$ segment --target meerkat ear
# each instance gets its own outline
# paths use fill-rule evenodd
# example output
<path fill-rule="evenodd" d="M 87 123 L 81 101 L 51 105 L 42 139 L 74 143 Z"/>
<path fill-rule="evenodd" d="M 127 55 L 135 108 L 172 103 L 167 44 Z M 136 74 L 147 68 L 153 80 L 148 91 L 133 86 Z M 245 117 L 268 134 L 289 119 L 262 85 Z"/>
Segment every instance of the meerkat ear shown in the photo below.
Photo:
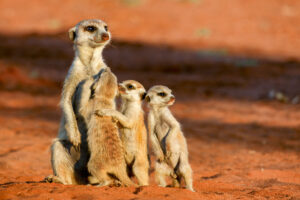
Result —
<path fill-rule="evenodd" d="M 150 99 L 149 95 L 146 95 L 145 98 L 148 103 L 149 103 L 151 99 Z"/>
<path fill-rule="evenodd" d="M 70 40 L 73 41 L 75 40 L 76 36 L 76 27 L 72 27 L 74 28 L 69 29 L 68 33 L 69 37 Z"/>
<path fill-rule="evenodd" d="M 140 94 L 141 98 L 141 100 L 144 100 L 147 94 L 148 93 L 144 92 Z"/>

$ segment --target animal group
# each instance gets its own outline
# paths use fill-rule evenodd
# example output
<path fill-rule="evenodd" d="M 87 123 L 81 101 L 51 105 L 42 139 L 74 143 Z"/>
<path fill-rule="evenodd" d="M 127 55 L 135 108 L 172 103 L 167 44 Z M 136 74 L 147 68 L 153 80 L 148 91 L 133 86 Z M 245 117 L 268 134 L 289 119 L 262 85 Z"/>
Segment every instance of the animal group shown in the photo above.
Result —
<path fill-rule="evenodd" d="M 103 48 L 111 41 L 111 35 L 105 22 L 96 19 L 82 21 L 69 30 L 69 37 L 74 43 L 75 57 L 64 82 L 61 101 L 62 117 L 57 138 L 53 140 L 51 147 L 51 162 L 54 175 L 47 176 L 45 181 L 66 184 L 88 184 L 102 186 L 145 186 L 149 184 L 149 157 L 147 140 L 149 137 L 155 158 L 155 181 L 162 187 L 167 187 L 166 176 L 171 178 L 173 187 L 181 187 L 184 179 L 186 189 L 193 191 L 192 170 L 189 164 L 187 144 L 179 123 L 174 117 L 168 107 L 174 104 L 175 98 L 168 87 L 160 85 L 153 86 L 147 92 L 142 84 L 134 80 L 127 80 L 118 84 L 117 78 L 111 70 L 104 62 L 102 55 Z M 147 102 L 149 108 L 148 119 L 148 134 L 144 120 L 144 112 L 142 106 L 143 101 Z M 119 95 L 121 100 L 120 110 L 116 108 L 115 99 Z M 137 183 L 133 182 L 132 177 L 136 177 Z"/>

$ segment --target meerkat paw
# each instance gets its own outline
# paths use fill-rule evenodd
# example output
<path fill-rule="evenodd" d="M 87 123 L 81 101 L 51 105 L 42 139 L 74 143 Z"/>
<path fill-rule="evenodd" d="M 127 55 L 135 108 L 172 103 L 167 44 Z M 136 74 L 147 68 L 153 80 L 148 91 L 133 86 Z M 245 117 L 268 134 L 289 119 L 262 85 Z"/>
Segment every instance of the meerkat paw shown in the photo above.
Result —
<path fill-rule="evenodd" d="M 106 116 L 106 112 L 105 114 L 104 110 L 97 110 L 93 113 L 99 116 Z"/>
<path fill-rule="evenodd" d="M 196 191 L 194 190 L 193 187 L 188 186 L 188 187 L 185 188 L 189 190 L 191 191 L 194 192 Z"/>
<path fill-rule="evenodd" d="M 111 186 L 120 187 L 122 186 L 122 182 L 118 180 L 114 180 L 111 184 Z"/>
<path fill-rule="evenodd" d="M 173 178 L 172 185 L 170 186 L 177 188 L 181 187 L 180 186 L 180 182 L 175 178 L 174 180 Z"/>
<path fill-rule="evenodd" d="M 111 109 L 103 109 L 95 111 L 98 113 L 95 113 L 101 116 L 113 116 L 115 110 Z"/>
<path fill-rule="evenodd" d="M 64 184 L 59 177 L 58 177 L 54 175 L 50 175 L 46 177 L 45 176 L 44 181 L 47 183 L 59 183 Z"/>
<path fill-rule="evenodd" d="M 72 133 L 75 133 L 71 135 L 69 139 L 70 141 L 74 146 L 76 150 L 79 150 L 80 149 L 81 139 L 81 135 L 79 131 L 77 130 Z"/>
<path fill-rule="evenodd" d="M 164 152 L 162 152 L 158 154 L 157 157 L 157 161 L 160 163 L 164 161 L 165 161 L 165 157 L 163 153 Z"/>
<path fill-rule="evenodd" d="M 99 181 L 99 182 L 96 186 L 96 187 L 109 186 L 111 185 L 111 181 Z"/>
<path fill-rule="evenodd" d="M 178 177 L 176 173 L 175 172 L 171 172 L 170 175 L 172 178 L 176 179 Z"/>
<path fill-rule="evenodd" d="M 45 176 L 44 181 L 48 183 L 52 183 L 53 181 L 54 175 L 50 175 L 46 177 Z"/>

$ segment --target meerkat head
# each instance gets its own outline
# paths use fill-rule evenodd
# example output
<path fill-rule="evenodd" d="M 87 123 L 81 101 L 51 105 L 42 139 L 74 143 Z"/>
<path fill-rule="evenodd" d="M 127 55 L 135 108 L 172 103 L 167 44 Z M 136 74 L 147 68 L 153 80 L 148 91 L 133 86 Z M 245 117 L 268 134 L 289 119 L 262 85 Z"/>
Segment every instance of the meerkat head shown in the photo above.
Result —
<path fill-rule="evenodd" d="M 161 107 L 173 105 L 175 101 L 175 98 L 173 94 L 172 95 L 172 90 L 165 86 L 159 85 L 155 86 L 154 86 L 148 90 L 146 97 L 146 101 L 147 101 L 149 105 L 154 106 L 159 106 Z"/>
<path fill-rule="evenodd" d="M 91 87 L 92 91 L 94 97 L 109 99 L 114 99 L 118 93 L 118 85 L 116 76 L 111 72 L 109 68 L 107 68 L 103 70 L 103 72 L 98 74 L 96 78 L 95 76 L 95 80 Z"/>
<path fill-rule="evenodd" d="M 70 29 L 69 30 L 69 36 L 70 40 L 74 42 L 74 44 L 79 45 L 85 45 L 93 48 L 101 46 L 104 46 L 110 42 L 111 36 L 110 32 L 108 31 L 108 27 L 106 23 L 98 19 L 92 19 L 88 20 L 84 20 L 80 22 L 74 27 Z"/>
<path fill-rule="evenodd" d="M 126 80 L 119 84 L 119 93 L 122 99 L 125 99 L 129 101 L 140 101 L 144 99 L 146 95 L 146 91 L 142 84 L 134 80 Z"/>

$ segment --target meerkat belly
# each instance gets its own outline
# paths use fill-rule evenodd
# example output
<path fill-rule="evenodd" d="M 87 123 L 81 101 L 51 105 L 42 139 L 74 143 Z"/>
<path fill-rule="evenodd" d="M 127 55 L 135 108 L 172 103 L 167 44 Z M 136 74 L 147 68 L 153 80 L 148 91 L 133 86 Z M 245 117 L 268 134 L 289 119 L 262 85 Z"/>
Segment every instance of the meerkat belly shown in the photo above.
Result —
<path fill-rule="evenodd" d="M 170 128 L 169 127 L 166 123 L 162 122 L 158 123 L 155 127 L 155 133 L 156 133 L 158 138 L 160 142 L 164 140 L 164 139 L 167 135 L 169 131 Z"/>
<path fill-rule="evenodd" d="M 131 163 L 134 159 L 137 152 L 138 151 L 135 136 L 135 132 L 130 129 L 123 128 L 122 130 L 121 128 L 121 138 L 123 146 L 125 153 L 125 159 L 127 163 Z"/>
<path fill-rule="evenodd" d="M 105 163 L 108 163 L 113 164 L 118 161 L 124 159 L 122 156 L 123 156 L 122 146 L 121 141 L 118 134 L 118 130 L 117 126 L 113 123 L 109 117 L 105 118 L 98 118 L 97 116 L 97 119 L 93 118 L 92 121 L 96 122 L 95 126 L 90 131 L 88 136 L 89 146 L 92 156 L 95 155 L 101 157 L 101 161 L 105 161 Z"/>
<path fill-rule="evenodd" d="M 172 141 L 172 145 L 167 145 L 170 147 L 169 150 L 170 151 L 174 153 L 179 152 L 180 152 L 181 148 L 180 142 L 178 141 L 182 141 L 177 139 L 178 133 L 177 133 L 174 135 L 169 135 L 170 131 L 170 127 L 165 123 L 164 122 L 159 122 L 155 128 L 156 133 L 163 151 L 164 151 L 165 154 L 167 150 L 166 148 L 167 144 L 166 145 L 167 139 L 168 137 L 172 137 L 174 139 L 169 140 L 170 138 L 167 140 Z"/>

